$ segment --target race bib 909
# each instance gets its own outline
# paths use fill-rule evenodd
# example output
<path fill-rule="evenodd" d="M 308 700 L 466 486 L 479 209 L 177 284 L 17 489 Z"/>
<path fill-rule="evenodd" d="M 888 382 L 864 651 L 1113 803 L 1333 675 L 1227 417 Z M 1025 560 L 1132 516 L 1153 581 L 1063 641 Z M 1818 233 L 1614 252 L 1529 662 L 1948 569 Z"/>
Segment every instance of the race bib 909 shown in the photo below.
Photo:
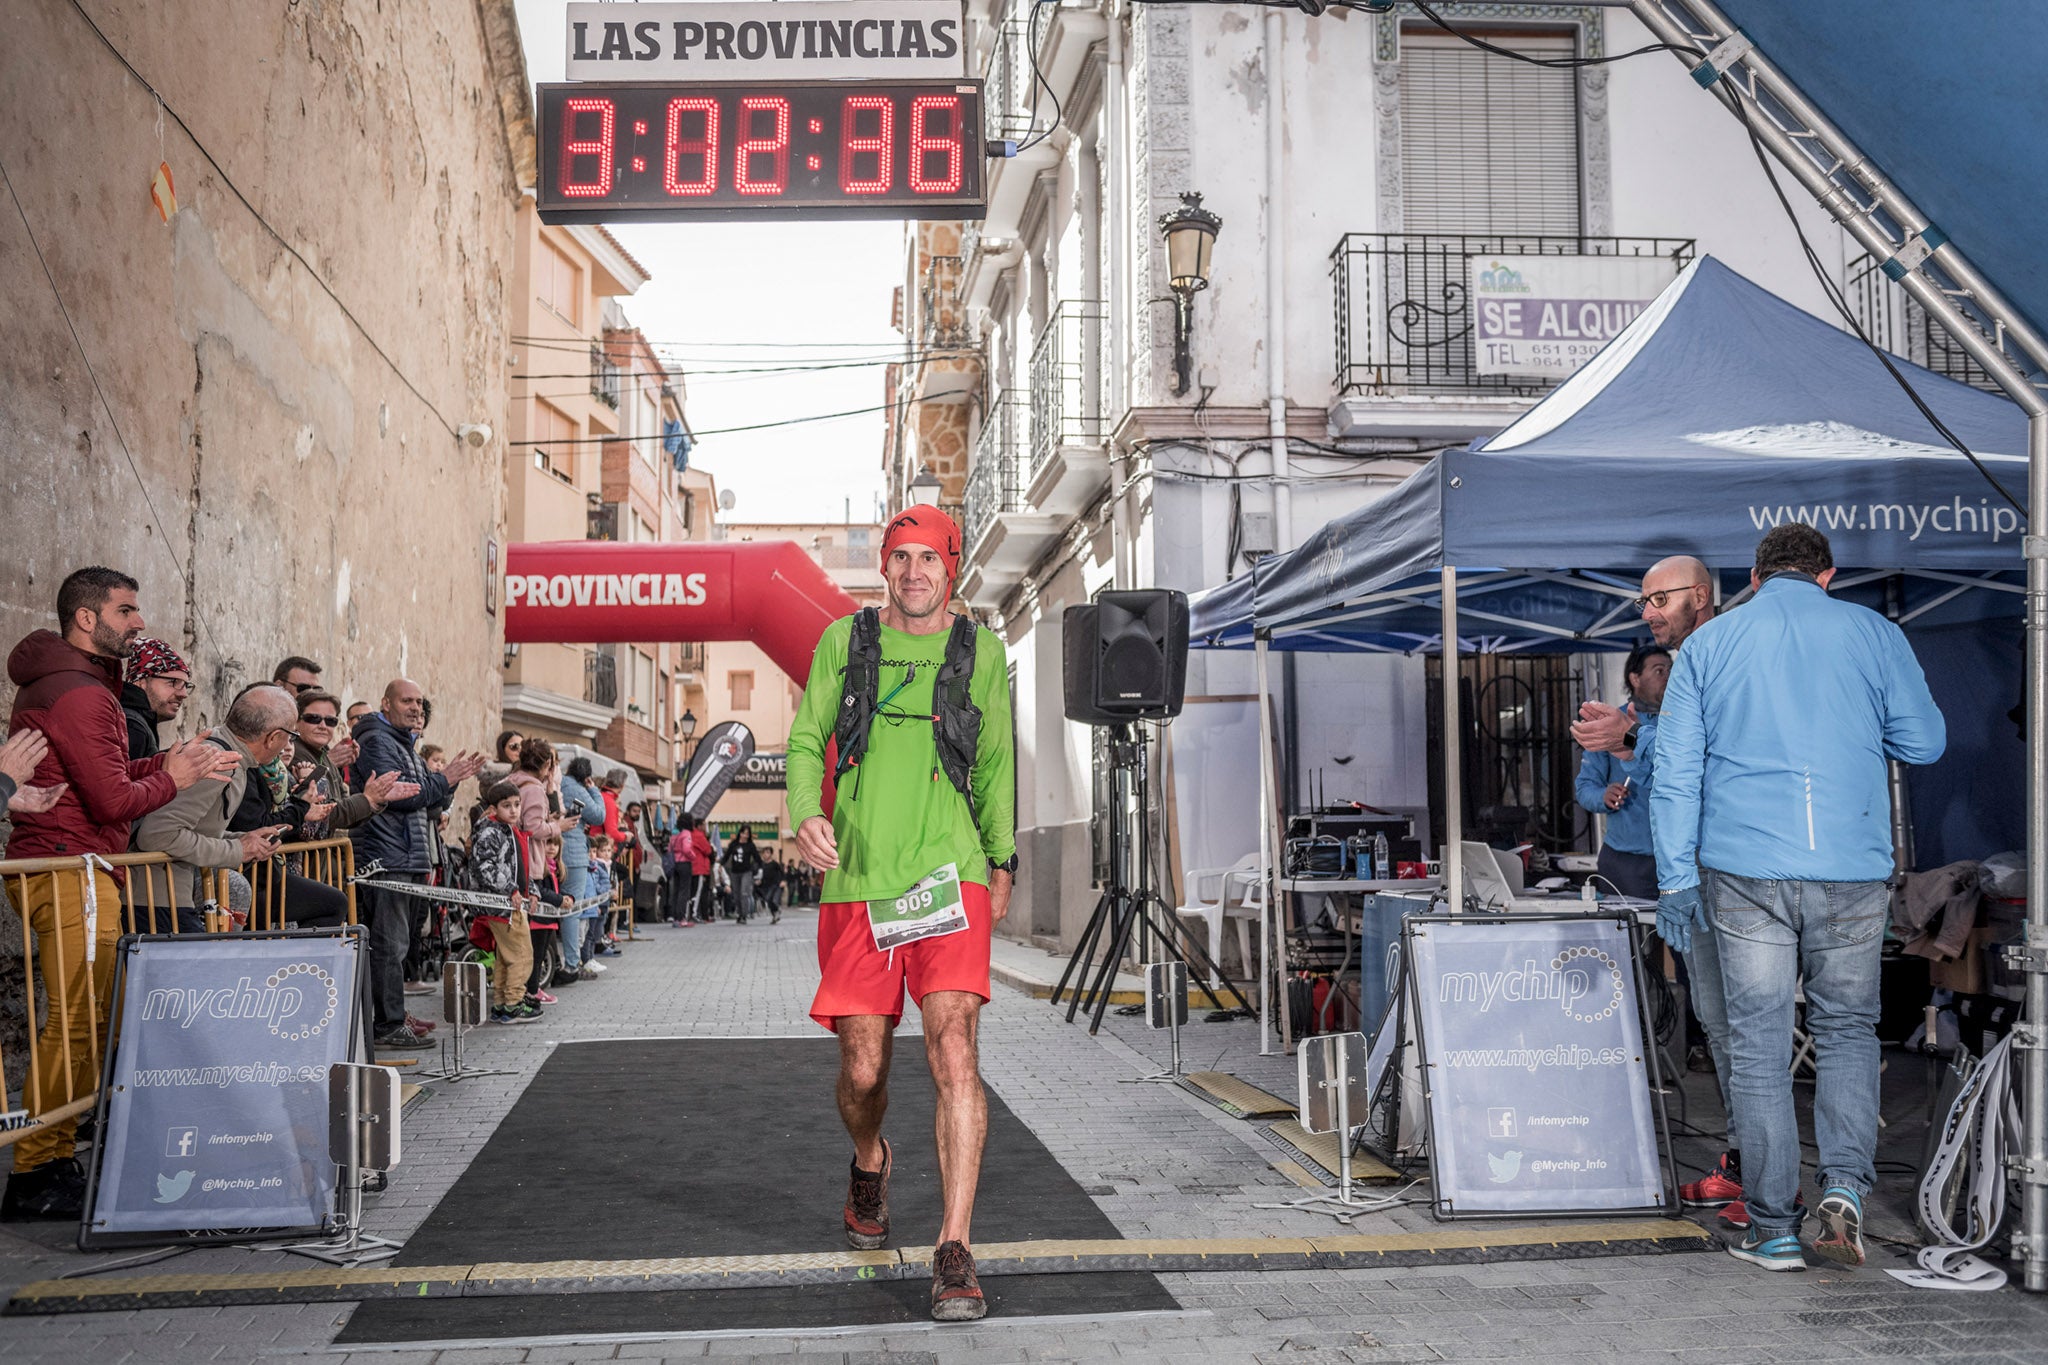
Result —
<path fill-rule="evenodd" d="M 871 932 L 877 949 L 882 952 L 922 939 L 960 932 L 968 928 L 956 863 L 949 863 L 933 871 L 901 896 L 867 901 Z"/>

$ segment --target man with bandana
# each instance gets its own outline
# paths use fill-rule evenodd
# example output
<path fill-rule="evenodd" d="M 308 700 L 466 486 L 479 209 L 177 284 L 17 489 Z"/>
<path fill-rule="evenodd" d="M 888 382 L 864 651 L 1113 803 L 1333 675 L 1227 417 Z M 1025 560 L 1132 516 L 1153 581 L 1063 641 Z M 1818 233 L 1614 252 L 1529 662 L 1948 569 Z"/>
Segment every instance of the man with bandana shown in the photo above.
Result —
<path fill-rule="evenodd" d="M 127 726 L 129 757 L 132 762 L 151 758 L 161 750 L 158 726 L 177 717 L 191 691 L 191 672 L 185 661 L 163 641 L 145 637 L 137 640 L 128 660 L 121 700 Z"/>
<path fill-rule="evenodd" d="M 987 1124 L 986 1098 L 978 1071 L 977 1018 L 988 998 L 992 926 L 1006 915 L 1015 874 L 1014 747 L 1005 652 L 998 636 L 946 611 L 962 551 L 958 526 L 937 507 L 917 504 L 888 523 L 881 552 L 888 603 L 830 624 L 821 638 L 788 743 L 788 803 L 800 853 L 825 875 L 819 918 L 820 985 L 809 1013 L 839 1038 L 838 1108 L 855 1148 L 843 1216 L 846 1238 L 855 1249 L 880 1249 L 889 1237 L 887 1186 L 894 1154 L 882 1134 L 893 1035 L 906 989 L 921 1011 L 926 1052 L 937 1094 L 936 1139 L 944 1213 L 933 1258 L 932 1316 L 939 1321 L 977 1320 L 987 1311 L 976 1275 L 969 1230 Z M 821 801 L 828 741 L 834 744 L 837 795 L 829 817 Z"/>

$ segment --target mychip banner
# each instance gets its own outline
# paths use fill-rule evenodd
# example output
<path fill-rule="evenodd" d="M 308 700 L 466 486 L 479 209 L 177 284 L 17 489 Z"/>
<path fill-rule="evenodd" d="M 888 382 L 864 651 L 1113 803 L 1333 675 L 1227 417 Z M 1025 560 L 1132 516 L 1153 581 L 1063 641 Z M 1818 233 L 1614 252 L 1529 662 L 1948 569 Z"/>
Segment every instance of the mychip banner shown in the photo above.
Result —
<path fill-rule="evenodd" d="M 175 1241 L 233 1230 L 320 1229 L 332 1210 L 336 1171 L 329 1149 L 328 1068 L 347 1059 L 355 1033 L 360 931 L 132 938 L 122 941 L 119 1034 L 104 1075 L 101 1154 L 81 1245 Z"/>
<path fill-rule="evenodd" d="M 1427 1099 L 1434 1194 L 1439 1216 L 1640 1211 L 1667 1206 L 1641 1021 L 1633 934 L 1627 917 L 1588 915 L 1519 915 L 1409 917 L 1405 933 Z"/>

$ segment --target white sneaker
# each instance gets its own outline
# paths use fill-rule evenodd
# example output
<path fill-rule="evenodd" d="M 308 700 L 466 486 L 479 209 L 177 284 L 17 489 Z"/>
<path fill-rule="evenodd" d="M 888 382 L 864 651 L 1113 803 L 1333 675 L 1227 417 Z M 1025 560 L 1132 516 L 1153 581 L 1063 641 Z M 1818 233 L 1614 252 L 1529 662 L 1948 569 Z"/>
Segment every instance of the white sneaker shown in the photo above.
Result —
<path fill-rule="evenodd" d="M 601 974 L 609 969 L 601 962 L 593 960 L 582 965 L 590 970 Z"/>

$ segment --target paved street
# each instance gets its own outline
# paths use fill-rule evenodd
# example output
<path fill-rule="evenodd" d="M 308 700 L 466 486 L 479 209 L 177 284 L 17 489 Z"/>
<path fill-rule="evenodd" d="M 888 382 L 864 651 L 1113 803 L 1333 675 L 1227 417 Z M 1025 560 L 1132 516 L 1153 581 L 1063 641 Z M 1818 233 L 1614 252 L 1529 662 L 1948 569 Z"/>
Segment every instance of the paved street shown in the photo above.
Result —
<path fill-rule="evenodd" d="M 1770 1276 L 1708 1252 L 1382 1271 L 1162 1275 L 1181 1313 L 981 1323 L 970 1327 L 865 1329 L 795 1335 L 607 1333 L 604 1295 L 588 1297 L 588 1329 L 573 1339 L 349 1349 L 330 1345 L 351 1307 L 332 1304 L 0 1319 L 0 1358 L 28 1361 L 251 1361 L 300 1356 L 389 1364 L 470 1362 L 784 1358 L 897 1365 L 922 1362 L 1261 1360 L 1292 1365 L 1522 1358 L 1702 1361 L 1905 1359 L 2048 1361 L 2048 1305 L 2012 1290 L 1986 1295 L 1908 1291 L 1873 1268 Z M 1155 1067 L 1166 1041 L 1121 1018 L 1094 1039 L 1024 993 L 999 985 L 982 1033 L 988 1080 L 1127 1236 L 1300 1236 L 1338 1231 L 1327 1218 L 1253 1207 L 1300 1193 L 1260 1124 L 1236 1120 L 1172 1086 L 1118 1084 Z M 793 911 L 782 924 L 646 930 L 602 981 L 571 988 L 540 1026 L 484 1029 L 472 1038 L 469 1060 L 517 1071 L 438 1090 L 406 1116 L 404 1165 L 370 1207 L 369 1230 L 401 1239 L 422 1221 L 494 1129 L 553 1045 L 570 1040 L 655 1036 L 752 1037 L 808 1033 L 804 1010 L 814 977 L 811 914 Z M 79 1256 L 67 1228 L 17 1224 L 0 1230 L 0 1272 L 10 1287 L 116 1258 Z M 1216 1064 L 1291 1096 L 1291 1060 L 1258 1058 L 1251 1026 L 1193 1024 L 1186 1035 L 1189 1070 Z M 262 1252 L 219 1248 L 185 1255 L 133 1274 L 297 1270 L 309 1264 Z M 1355 1232 L 1378 1233 L 1432 1228 L 1427 1211 L 1410 1207 L 1360 1219 Z M 546 1259 L 545 1218 L 579 1216 L 568 1208 L 528 1210 L 534 1223 L 507 1258 Z M 1877 1265 L 1900 1263 L 1880 1247 Z"/>

